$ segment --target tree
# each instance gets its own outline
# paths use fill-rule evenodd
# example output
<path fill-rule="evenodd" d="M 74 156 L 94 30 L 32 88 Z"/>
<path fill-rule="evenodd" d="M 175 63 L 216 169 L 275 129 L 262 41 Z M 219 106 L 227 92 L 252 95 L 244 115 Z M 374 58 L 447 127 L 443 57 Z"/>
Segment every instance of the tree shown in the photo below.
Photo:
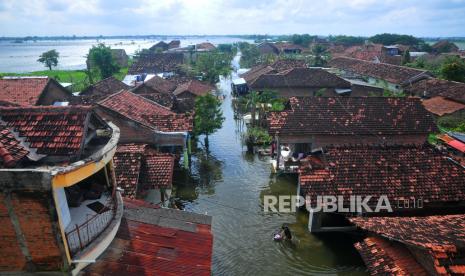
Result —
<path fill-rule="evenodd" d="M 52 71 L 52 66 L 56 67 L 58 64 L 59 53 L 54 49 L 43 53 L 42 53 L 37 61 L 44 64 L 44 66 L 48 67 L 50 71 L 51 69 Z"/>
<path fill-rule="evenodd" d="M 326 60 L 322 57 L 326 54 L 326 48 L 323 46 L 318 44 L 313 46 L 312 51 L 313 59 L 312 66 L 322 67 L 323 66 L 326 64 Z"/>
<path fill-rule="evenodd" d="M 420 39 L 410 35 L 406 35 L 394 34 L 385 33 L 381 34 L 378 34 L 369 38 L 370 42 L 377 43 L 381 44 L 386 45 L 400 44 L 414 46 L 419 45 L 424 41 Z"/>
<path fill-rule="evenodd" d="M 194 132 L 198 135 L 205 135 L 205 146 L 208 151 L 209 146 L 209 142 L 208 140 L 209 136 L 221 128 L 223 123 L 225 119 L 222 112 L 221 107 L 221 103 L 214 95 L 208 94 L 204 96 L 197 97 L 195 101 L 195 115 L 194 119 L 195 123 Z"/>
<path fill-rule="evenodd" d="M 406 50 L 403 55 L 402 58 L 402 65 L 404 65 L 408 63 L 410 63 L 411 59 L 409 50 Z"/>
<path fill-rule="evenodd" d="M 197 75 L 202 74 L 203 78 L 213 84 L 219 81 L 219 76 L 225 76 L 229 75 L 232 69 L 231 64 L 232 55 L 225 53 L 217 51 L 202 53 L 197 54 L 197 60 L 192 64 L 193 70 Z"/>
<path fill-rule="evenodd" d="M 114 60 L 112 55 L 111 48 L 102 43 L 101 43 L 96 46 L 95 45 L 90 49 L 88 54 L 88 58 L 90 62 L 90 69 L 94 69 L 95 66 L 102 80 L 111 76 L 115 73 L 119 71 L 119 67 Z"/>
<path fill-rule="evenodd" d="M 444 61 L 444 62 L 441 67 L 440 72 L 441 76 L 446 79 L 448 80 L 461 82 L 465 82 L 465 62 L 459 58 L 457 57 L 451 57 Z"/>

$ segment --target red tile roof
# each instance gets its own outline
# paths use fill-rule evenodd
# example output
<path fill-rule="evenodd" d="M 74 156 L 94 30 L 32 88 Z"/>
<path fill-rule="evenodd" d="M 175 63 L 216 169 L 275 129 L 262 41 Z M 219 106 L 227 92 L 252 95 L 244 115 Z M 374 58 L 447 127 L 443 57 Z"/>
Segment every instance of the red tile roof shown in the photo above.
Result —
<path fill-rule="evenodd" d="M 406 88 L 410 93 L 419 96 L 433 97 L 437 96 L 441 96 L 448 99 L 465 104 L 465 83 L 429 78 L 431 79 L 425 79 L 414 83 Z"/>
<path fill-rule="evenodd" d="M 197 80 L 191 80 L 186 83 L 179 85 L 173 93 L 177 96 L 185 92 L 188 92 L 193 94 L 196 96 L 203 96 L 209 93 L 216 88 L 212 87 L 214 86 L 204 83 L 203 83 Z"/>
<path fill-rule="evenodd" d="M 143 190 L 155 189 L 166 188 L 171 188 L 174 169 L 174 156 L 170 154 L 164 153 L 159 153 L 153 150 L 149 150 L 149 151 L 145 153 L 145 160 L 141 174 L 141 182 Z"/>
<path fill-rule="evenodd" d="M 23 106 L 34 106 L 38 101 L 42 93 L 46 87 L 50 79 L 45 77 L 38 77 L 36 78 L 20 78 L 4 79 L 0 79 L 0 100 L 16 104 Z"/>
<path fill-rule="evenodd" d="M 252 82 L 262 75 L 270 73 L 277 73 L 278 71 L 270 66 L 265 64 L 261 64 L 253 67 L 248 71 L 240 75 L 241 77 L 245 79 L 247 83 L 251 83 Z"/>
<path fill-rule="evenodd" d="M 371 201 L 371 206 L 376 203 L 379 196 L 385 195 L 391 203 L 391 207 L 396 210 L 398 200 L 409 199 L 422 199 L 426 208 L 438 203 L 465 201 L 465 169 L 453 162 L 430 146 L 425 145 L 421 147 L 409 146 L 353 146 L 328 148 L 322 157 L 325 165 L 325 169 L 313 169 L 309 167 L 301 167 L 299 178 L 302 193 L 308 195 L 313 200 L 322 195 L 328 195 L 349 197 L 350 195 L 369 196 L 375 197 L 376 201 Z"/>
<path fill-rule="evenodd" d="M 145 144 L 124 144 L 119 145 L 114 157 L 115 168 L 115 172 L 118 186 L 124 189 L 123 197 L 138 198 L 140 193 L 149 189 L 172 188 L 172 180 L 174 168 L 174 156 L 170 154 L 159 153 Z"/>
<path fill-rule="evenodd" d="M 444 215 L 420 217 L 361 217 L 351 218 L 350 221 L 362 229 L 387 239 L 394 240 L 404 244 L 425 250 L 431 257 L 431 267 L 435 268 L 437 274 L 452 275 L 458 271 L 465 272 L 465 215 Z M 424 257 L 423 260 L 428 260 Z"/>
<path fill-rule="evenodd" d="M 128 91 L 122 91 L 113 95 L 98 103 L 100 106 L 118 113 L 130 119 L 160 131 L 169 132 L 188 131 L 192 130 L 193 119 L 191 115 L 185 114 L 177 114 L 165 107 L 157 103 Z"/>
<path fill-rule="evenodd" d="M 113 158 L 114 163 L 117 186 L 122 188 L 124 191 L 122 195 L 128 198 L 136 198 L 137 196 L 138 186 L 140 174 L 140 170 L 142 165 L 143 160 L 143 155 L 147 147 L 146 144 L 139 145 L 135 144 L 124 144 L 118 146 L 117 150 Z"/>
<path fill-rule="evenodd" d="M 125 200 L 125 211 L 120 227 L 116 236 L 104 253 L 92 264 L 83 271 L 83 275 L 200 275 L 211 276 L 211 271 L 213 237 L 211 231 L 211 217 L 176 210 L 152 207 L 143 202 Z"/>
<path fill-rule="evenodd" d="M 9 130 L 3 126 L 0 126 L 0 167 L 15 167 L 16 163 L 18 162 L 27 156 L 30 151 L 24 147 Z"/>
<path fill-rule="evenodd" d="M 368 269 L 369 274 L 374 276 L 377 275 L 424 275 L 428 275 L 424 268 L 418 263 L 408 249 L 401 245 L 395 242 L 390 242 L 378 237 L 369 237 L 354 245 L 362 257 Z"/>
<path fill-rule="evenodd" d="M 375 135 L 379 136 L 405 134 L 427 134 L 437 129 L 431 114 L 426 111 L 419 98 L 355 97 L 340 97 L 336 98 L 326 97 L 292 97 L 289 102 L 290 108 L 280 112 L 270 112 L 268 116 L 269 132 L 274 135 L 278 131 L 285 135 L 309 135 L 320 134 L 343 135 Z"/>
<path fill-rule="evenodd" d="M 320 68 L 294 68 L 275 74 L 263 74 L 248 84 L 252 89 L 269 88 L 271 89 L 276 88 L 340 88 L 350 88 L 351 84 L 347 81 Z"/>
<path fill-rule="evenodd" d="M 107 97 L 124 89 L 128 89 L 130 87 L 113 77 L 109 77 L 94 84 L 83 91 L 79 95 L 82 103 L 87 104 L 93 104 Z"/>
<path fill-rule="evenodd" d="M 91 112 L 91 108 L 82 106 L 55 107 L 49 106 L 45 107 L 30 107 L 26 108 L 10 107 L 0 108 L 0 118 L 5 127 L 16 134 L 21 138 L 23 138 L 30 148 L 36 149 L 38 154 L 55 155 L 59 155 L 63 156 L 80 154 L 84 141 L 87 127 L 87 119 Z"/>
<path fill-rule="evenodd" d="M 251 83 L 261 76 L 267 74 L 275 74 L 295 68 L 306 68 L 307 66 L 304 60 L 288 59 L 280 59 L 269 65 L 265 64 L 261 64 L 253 67 L 248 71 L 242 74 L 241 73 L 241 77 L 245 79 L 247 83 Z"/>
<path fill-rule="evenodd" d="M 141 84 L 132 91 L 137 94 L 138 94 L 140 90 L 145 87 L 149 88 L 155 92 L 157 92 L 167 94 L 171 94 L 176 88 L 176 84 L 168 80 L 162 78 L 158 76 L 154 76 L 147 81 Z"/>
<path fill-rule="evenodd" d="M 132 74 L 132 75 L 145 73 L 150 74 L 157 74 L 159 73 L 176 71 L 183 63 L 184 57 L 182 53 L 151 53 L 140 56 L 131 66 L 128 71 L 128 74 Z"/>
<path fill-rule="evenodd" d="M 215 50 L 216 48 L 212 43 L 208 42 L 204 42 L 196 45 L 196 50 L 201 50 L 208 51 Z"/>
<path fill-rule="evenodd" d="M 360 75 L 372 77 L 378 79 L 382 79 L 395 84 L 405 85 L 418 80 L 429 77 L 431 75 L 427 71 L 410 68 L 409 67 L 393 65 L 385 63 L 378 63 L 357 59 L 345 57 L 338 57 L 332 59 L 328 64 L 329 66 Z"/>
<path fill-rule="evenodd" d="M 425 109 L 434 114 L 438 116 L 443 116 L 447 114 L 451 114 L 465 108 L 465 104 L 450 100 L 440 96 L 439 96 L 428 99 L 427 99 L 423 101 L 423 105 Z"/>

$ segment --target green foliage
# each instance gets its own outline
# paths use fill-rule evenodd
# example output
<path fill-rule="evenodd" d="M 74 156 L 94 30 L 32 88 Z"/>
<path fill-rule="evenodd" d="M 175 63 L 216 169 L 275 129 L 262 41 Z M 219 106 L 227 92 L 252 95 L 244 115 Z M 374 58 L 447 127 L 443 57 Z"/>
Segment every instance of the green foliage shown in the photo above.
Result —
<path fill-rule="evenodd" d="M 406 94 L 402 92 L 394 92 L 387 89 L 384 89 L 383 93 L 383 97 L 406 97 Z"/>
<path fill-rule="evenodd" d="M 241 67 L 246 68 L 250 68 L 260 63 L 261 62 L 260 57 L 260 53 L 256 45 L 250 44 L 246 42 L 242 42 L 238 44 L 238 45 L 242 55 L 241 58 L 240 63 Z"/>
<path fill-rule="evenodd" d="M 234 48 L 232 44 L 221 44 L 217 45 L 217 50 L 220 52 L 229 53 L 233 54 L 234 52 L 235 46 Z"/>
<path fill-rule="evenodd" d="M 292 34 L 290 41 L 294 44 L 299 45 L 304 47 L 308 47 L 311 42 L 316 38 L 316 36 L 312 36 L 308 34 L 304 34 L 300 35 L 298 34 L 294 34 L 293 36 Z"/>
<path fill-rule="evenodd" d="M 225 119 L 222 112 L 221 107 L 221 103 L 214 95 L 208 94 L 204 96 L 197 97 L 195 101 L 195 118 L 194 116 L 195 123 L 194 132 L 198 135 L 205 135 L 207 136 L 213 134 L 217 130 L 221 128 L 223 123 Z"/>
<path fill-rule="evenodd" d="M 440 47 L 436 48 L 435 51 L 437 53 L 448 53 L 452 52 L 453 48 L 457 47 L 453 42 L 449 42 L 447 43 L 441 44 Z"/>
<path fill-rule="evenodd" d="M 59 53 L 54 49 L 46 52 L 42 53 L 37 61 L 44 64 L 44 66 L 49 68 L 49 70 L 52 70 L 52 66 L 55 67 L 59 64 L 58 63 Z"/>
<path fill-rule="evenodd" d="M 152 51 L 148 49 L 139 49 L 135 51 L 134 56 L 134 60 L 136 60 L 140 58 L 141 56 L 146 55 L 152 53 Z"/>
<path fill-rule="evenodd" d="M 394 34 L 384 33 L 382 34 L 378 34 L 369 38 L 370 42 L 386 45 L 400 44 L 414 46 L 419 45 L 425 41 L 410 35 L 406 35 Z"/>
<path fill-rule="evenodd" d="M 442 129 L 449 131 L 453 131 L 465 133 L 465 120 L 462 118 L 457 117 L 453 116 L 449 116 L 445 115 L 447 116 L 440 117 L 437 122 L 439 127 Z"/>
<path fill-rule="evenodd" d="M 336 36 L 329 36 L 328 39 L 329 41 L 334 43 L 337 44 L 342 44 L 348 46 L 360 45 L 364 43 L 365 42 L 365 38 L 364 37 L 350 36 L 342 35 L 338 35 Z"/>
<path fill-rule="evenodd" d="M 227 53 L 216 50 L 211 52 L 198 53 L 196 61 L 189 64 L 187 68 L 183 70 L 187 70 L 187 74 L 193 76 L 201 76 L 203 80 L 209 81 L 211 84 L 219 82 L 219 76 L 228 76 L 231 72 L 231 61 L 233 56 L 232 53 Z"/>
<path fill-rule="evenodd" d="M 250 142 L 255 145 L 268 145 L 271 143 L 272 139 L 267 130 L 263 128 L 257 127 L 250 127 L 252 128 L 248 128 L 244 138 L 245 140 Z"/>
<path fill-rule="evenodd" d="M 102 43 L 101 43 L 96 46 L 94 45 L 89 51 L 88 56 L 91 66 L 91 71 L 96 70 L 101 79 L 107 78 L 118 72 L 120 68 L 119 67 L 114 60 L 111 52 L 111 48 Z"/>
<path fill-rule="evenodd" d="M 327 56 L 326 48 L 324 46 L 320 45 L 317 44 L 312 47 L 312 51 L 313 61 L 309 64 L 312 66 L 321 67 L 325 65 L 326 65 L 327 62 L 325 56 Z"/>
<path fill-rule="evenodd" d="M 465 82 L 465 62 L 459 58 L 457 57 L 448 57 L 441 66 L 440 73 L 441 77 L 447 80 L 462 82 Z"/>

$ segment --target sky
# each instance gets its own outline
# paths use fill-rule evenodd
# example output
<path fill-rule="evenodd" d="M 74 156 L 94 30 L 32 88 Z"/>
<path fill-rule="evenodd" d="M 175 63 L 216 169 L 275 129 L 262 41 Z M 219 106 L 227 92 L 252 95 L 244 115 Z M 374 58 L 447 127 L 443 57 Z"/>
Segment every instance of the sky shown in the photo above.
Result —
<path fill-rule="evenodd" d="M 281 34 L 306 33 L 320 35 L 339 34 L 369 36 L 379 33 L 399 33 L 426 37 L 453 36 L 465 36 L 465 0 L 317 0 L 311 1 L 297 0 L 122 0 L 0 0 L 0 36 L 105 35 L 147 35 L 151 34 L 174 35 Z"/>

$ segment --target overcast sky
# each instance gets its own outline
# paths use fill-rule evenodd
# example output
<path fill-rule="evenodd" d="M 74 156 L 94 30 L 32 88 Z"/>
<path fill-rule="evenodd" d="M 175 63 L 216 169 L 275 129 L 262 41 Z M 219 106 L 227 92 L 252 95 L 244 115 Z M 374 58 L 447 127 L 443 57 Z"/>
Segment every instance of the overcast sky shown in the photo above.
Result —
<path fill-rule="evenodd" d="M 214 35 L 223 34 L 279 34 L 306 33 L 322 35 L 335 34 L 361 35 L 366 36 L 385 32 L 409 34 L 420 36 L 465 36 L 465 0 L 415 0 L 409 1 L 395 0 L 316 0 L 312 1 L 296 0 L 121 0 L 0 0 L 0 36 L 55 35 L 144 35 L 148 34 L 179 35 L 206 34 Z"/>

